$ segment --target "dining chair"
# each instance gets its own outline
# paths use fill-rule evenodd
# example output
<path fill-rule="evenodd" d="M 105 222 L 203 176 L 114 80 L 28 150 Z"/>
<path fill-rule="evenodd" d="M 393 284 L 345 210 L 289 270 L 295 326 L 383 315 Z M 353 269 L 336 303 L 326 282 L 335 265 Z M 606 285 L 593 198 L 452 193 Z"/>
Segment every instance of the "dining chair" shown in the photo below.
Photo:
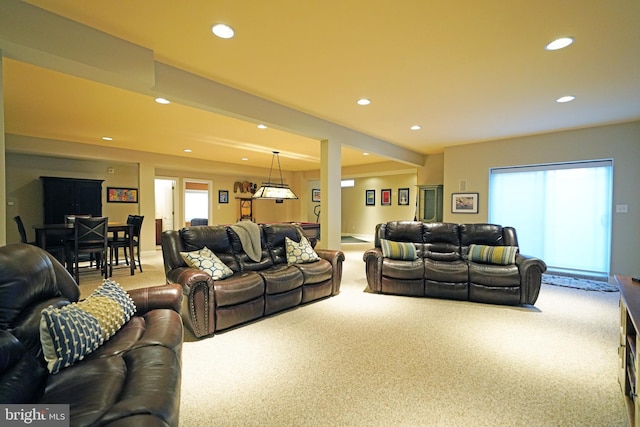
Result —
<path fill-rule="evenodd" d="M 116 259 L 115 264 L 118 265 L 118 255 L 121 248 L 123 249 L 125 258 L 126 265 L 129 265 L 129 255 L 131 256 L 131 262 L 133 262 L 135 267 L 136 260 L 134 254 L 128 254 L 128 249 L 131 245 L 136 250 L 137 262 L 137 267 L 142 273 L 142 267 L 140 257 L 140 246 L 139 242 L 140 238 L 141 228 L 143 222 L 144 216 L 138 215 L 129 215 L 127 219 L 127 224 L 132 225 L 131 233 L 126 232 L 124 237 L 118 236 L 114 236 L 109 238 L 108 242 L 110 254 L 110 274 L 112 274 L 112 270 L 114 263 L 113 259 L 115 254 Z"/>
<path fill-rule="evenodd" d="M 16 222 L 20 236 L 21 240 L 21 243 L 25 243 L 35 245 L 35 241 L 30 242 L 27 238 L 26 231 L 22 220 L 20 216 L 19 215 L 14 217 L 14 221 Z"/>
<path fill-rule="evenodd" d="M 65 224 L 74 224 L 76 218 L 89 218 L 93 216 L 90 214 L 66 214 L 65 217 Z M 92 268 L 95 257 L 95 254 L 90 254 L 86 255 L 86 254 L 80 259 L 83 261 L 89 260 L 90 264 L 90 268 L 91 266 Z"/>
<path fill-rule="evenodd" d="M 95 256 L 97 268 L 101 268 L 106 280 L 109 272 L 107 259 L 108 241 L 108 217 L 76 217 L 74 223 L 74 231 L 73 240 L 67 246 L 67 259 L 73 269 L 73 274 L 78 284 L 80 283 L 79 273 L 80 271 L 79 265 L 81 261 L 81 255 L 91 255 Z"/>
<path fill-rule="evenodd" d="M 208 225 L 208 219 L 206 218 L 193 218 L 192 220 L 191 218 L 190 225 L 193 226 L 204 226 Z"/>

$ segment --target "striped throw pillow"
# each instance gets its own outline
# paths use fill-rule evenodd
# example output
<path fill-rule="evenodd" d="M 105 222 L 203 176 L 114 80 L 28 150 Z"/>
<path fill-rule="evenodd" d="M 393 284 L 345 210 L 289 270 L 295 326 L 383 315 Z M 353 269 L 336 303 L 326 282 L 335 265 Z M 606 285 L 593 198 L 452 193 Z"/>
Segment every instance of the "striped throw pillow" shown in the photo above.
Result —
<path fill-rule="evenodd" d="M 392 259 L 403 260 L 414 260 L 418 258 L 415 246 L 413 243 L 407 242 L 400 242 L 383 239 L 380 240 L 383 254 L 384 257 Z"/>
<path fill-rule="evenodd" d="M 517 246 L 492 246 L 471 244 L 469 250 L 468 259 L 473 262 L 494 264 L 505 265 L 514 264 L 516 255 L 518 248 Z"/>

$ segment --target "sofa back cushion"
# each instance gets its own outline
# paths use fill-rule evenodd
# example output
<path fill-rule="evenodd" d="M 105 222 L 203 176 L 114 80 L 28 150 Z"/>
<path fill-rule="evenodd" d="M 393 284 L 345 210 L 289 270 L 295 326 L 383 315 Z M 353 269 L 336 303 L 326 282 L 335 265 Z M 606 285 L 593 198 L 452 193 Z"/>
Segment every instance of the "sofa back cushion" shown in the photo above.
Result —
<path fill-rule="evenodd" d="M 210 250 L 227 266 L 233 271 L 237 272 L 241 270 L 233 251 L 233 247 L 227 226 L 218 225 L 214 226 L 200 226 L 184 228 L 180 230 L 180 238 L 182 241 L 184 252 L 190 252 L 204 248 L 205 246 Z"/>
<path fill-rule="evenodd" d="M 504 245 L 503 234 L 502 225 L 478 223 L 476 224 L 461 224 L 460 226 L 461 242 L 462 246 L 468 246 L 471 244 L 497 246 Z"/>
<path fill-rule="evenodd" d="M 79 289 L 67 271 L 45 251 L 33 245 L 17 244 L 0 248 L 0 329 L 9 329 L 15 326 L 14 322 L 19 316 L 23 316 L 26 309 L 43 301 L 56 298 L 65 297 L 73 301 L 79 299 Z M 61 275 L 59 284 L 57 278 L 57 274 Z"/>
<path fill-rule="evenodd" d="M 423 244 L 423 223 L 419 221 L 391 221 L 386 223 L 384 230 L 384 235 L 379 237 L 391 241 L 402 242 L 409 242 Z"/>
<path fill-rule="evenodd" d="M 273 263 L 270 253 L 266 245 L 263 231 L 260 225 L 260 238 L 261 250 L 260 261 L 258 262 L 251 259 L 244 249 L 242 242 L 238 234 L 229 226 L 228 231 L 232 247 L 234 253 L 237 261 L 240 267 L 241 271 L 260 271 L 271 267 Z"/>
<path fill-rule="evenodd" d="M 263 224 L 262 226 L 264 239 L 267 249 L 268 249 L 274 264 L 287 264 L 287 259 L 285 237 L 287 237 L 293 241 L 299 243 L 303 234 L 298 225 L 292 224 Z"/>
<path fill-rule="evenodd" d="M 451 262 L 462 259 L 460 244 L 460 232 L 458 224 L 450 223 L 424 223 L 424 258 L 439 261 Z"/>

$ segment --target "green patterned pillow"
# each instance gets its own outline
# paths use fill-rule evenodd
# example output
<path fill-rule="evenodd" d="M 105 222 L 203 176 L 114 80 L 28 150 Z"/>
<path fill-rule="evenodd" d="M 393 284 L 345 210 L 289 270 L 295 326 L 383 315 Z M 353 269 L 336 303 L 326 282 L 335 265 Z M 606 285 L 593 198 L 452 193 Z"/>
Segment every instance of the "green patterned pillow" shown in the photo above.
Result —
<path fill-rule="evenodd" d="M 385 239 L 380 239 L 383 257 L 400 260 L 414 260 L 418 258 L 415 246 L 413 243 L 407 242 L 401 242 L 393 241 Z"/>
<path fill-rule="evenodd" d="M 210 274 L 214 280 L 220 280 L 233 275 L 233 271 L 227 266 L 210 250 L 205 245 L 202 249 L 190 252 L 180 252 L 181 256 L 190 267 L 198 268 L 199 269 Z"/>
<path fill-rule="evenodd" d="M 64 368 L 72 365 L 96 349 L 115 334 L 131 317 L 136 312 L 136 307 L 126 291 L 121 288 L 117 283 L 106 279 L 89 297 L 82 301 L 57 308 L 50 306 L 42 310 L 40 325 L 40 339 L 48 369 L 53 374 Z"/>
<path fill-rule="evenodd" d="M 285 236 L 285 243 L 287 262 L 289 264 L 297 264 L 318 261 L 320 258 L 314 250 L 306 237 L 302 236 L 299 243 L 296 242 Z"/>
<path fill-rule="evenodd" d="M 469 250 L 468 259 L 473 262 L 505 265 L 514 264 L 516 255 L 518 248 L 517 246 L 491 246 L 470 244 Z"/>

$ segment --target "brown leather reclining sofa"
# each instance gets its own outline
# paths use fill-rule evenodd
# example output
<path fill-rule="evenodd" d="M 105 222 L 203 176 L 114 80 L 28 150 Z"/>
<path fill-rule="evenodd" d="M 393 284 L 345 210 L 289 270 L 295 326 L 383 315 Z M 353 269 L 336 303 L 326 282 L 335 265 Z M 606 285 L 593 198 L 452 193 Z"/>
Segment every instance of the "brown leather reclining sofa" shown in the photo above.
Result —
<path fill-rule="evenodd" d="M 41 405 L 61 404 L 70 405 L 70 426 L 177 426 L 179 417 L 183 326 L 180 314 L 182 295 L 180 286 L 168 285 L 127 291 L 135 306 L 135 312 L 117 332 L 95 350 L 74 363 L 51 374 L 44 356 L 40 332 L 43 309 L 73 308 L 72 302 L 77 302 L 80 294 L 77 284 L 64 267 L 46 251 L 27 243 L 0 247 L 0 404 Z"/>
<path fill-rule="evenodd" d="M 507 305 L 532 305 L 536 302 L 541 285 L 542 273 L 546 272 L 546 265 L 542 260 L 521 254 L 518 249 L 512 250 L 512 261 L 491 258 L 477 259 L 470 255 L 470 245 L 475 245 L 478 252 L 493 254 L 498 247 L 503 254 L 507 248 L 519 246 L 515 228 L 491 224 L 424 223 L 417 221 L 393 221 L 376 225 L 374 248 L 367 250 L 363 255 L 368 285 L 371 291 L 379 293 L 452 299 Z M 411 260 L 385 257 L 381 245 L 383 239 L 392 242 L 409 243 L 416 249 L 408 251 L 416 258 Z"/>
<path fill-rule="evenodd" d="M 297 224 L 259 224 L 261 254 L 259 261 L 254 261 L 247 255 L 239 236 L 232 226 L 222 225 L 198 226 L 166 231 L 162 235 L 162 248 L 167 282 L 180 284 L 183 288 L 184 297 L 182 314 L 184 323 L 188 326 L 196 337 L 203 337 L 246 322 L 306 303 L 338 294 L 341 282 L 344 253 L 338 250 L 320 249 L 315 250 L 320 259 L 314 262 L 288 265 L 286 255 L 285 236 L 299 244 L 303 232 Z M 233 271 L 233 275 L 220 280 L 213 280 L 211 275 L 197 268 L 189 267 L 180 253 L 201 250 L 204 246 L 208 248 L 227 266 Z"/>

